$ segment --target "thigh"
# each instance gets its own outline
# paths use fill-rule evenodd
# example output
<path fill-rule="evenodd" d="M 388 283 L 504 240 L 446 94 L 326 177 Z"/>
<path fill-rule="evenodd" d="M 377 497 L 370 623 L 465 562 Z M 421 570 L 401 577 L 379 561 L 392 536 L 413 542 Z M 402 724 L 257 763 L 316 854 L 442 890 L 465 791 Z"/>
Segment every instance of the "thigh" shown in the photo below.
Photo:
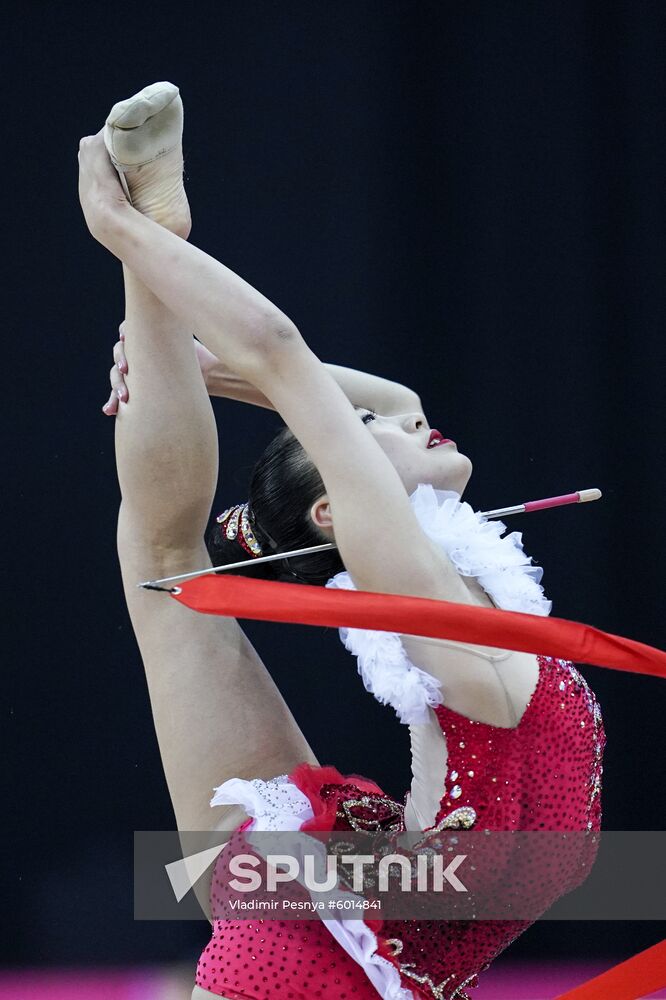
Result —
<path fill-rule="evenodd" d="M 229 778 L 268 778 L 291 771 L 299 762 L 317 763 L 314 754 L 261 659 L 235 619 L 200 614 L 185 607 L 165 593 L 137 589 L 136 583 L 143 579 L 205 567 L 209 562 L 203 542 L 200 548 L 176 553 L 156 567 L 153 554 L 142 552 L 137 546 L 120 547 L 123 578 L 130 614 L 146 672 L 153 716 L 165 773 L 180 830 L 207 830 L 223 818 L 224 806 L 213 813 L 208 806 L 214 788 Z"/>

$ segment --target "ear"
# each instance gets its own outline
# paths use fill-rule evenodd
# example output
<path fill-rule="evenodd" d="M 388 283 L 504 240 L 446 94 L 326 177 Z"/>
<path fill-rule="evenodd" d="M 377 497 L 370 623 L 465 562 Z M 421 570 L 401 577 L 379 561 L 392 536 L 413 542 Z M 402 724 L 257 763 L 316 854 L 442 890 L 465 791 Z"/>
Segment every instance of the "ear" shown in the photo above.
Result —
<path fill-rule="evenodd" d="M 333 528 L 333 522 L 330 504 L 327 495 L 322 495 L 312 506 L 310 510 L 311 517 L 316 527 L 328 533 Z"/>

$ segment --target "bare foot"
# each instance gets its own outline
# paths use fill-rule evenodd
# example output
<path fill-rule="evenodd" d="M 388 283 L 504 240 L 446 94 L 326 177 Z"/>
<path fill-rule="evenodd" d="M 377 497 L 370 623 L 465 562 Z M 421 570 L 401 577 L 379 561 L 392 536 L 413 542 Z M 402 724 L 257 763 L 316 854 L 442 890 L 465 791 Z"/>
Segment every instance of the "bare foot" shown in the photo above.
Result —
<path fill-rule="evenodd" d="M 183 156 L 182 151 L 183 107 L 178 88 L 169 82 L 158 82 L 147 87 L 128 99 L 114 105 L 107 119 L 104 131 L 105 146 L 126 188 L 132 204 L 138 211 L 184 238 L 189 235 L 191 224 L 190 210 L 183 184 Z"/>

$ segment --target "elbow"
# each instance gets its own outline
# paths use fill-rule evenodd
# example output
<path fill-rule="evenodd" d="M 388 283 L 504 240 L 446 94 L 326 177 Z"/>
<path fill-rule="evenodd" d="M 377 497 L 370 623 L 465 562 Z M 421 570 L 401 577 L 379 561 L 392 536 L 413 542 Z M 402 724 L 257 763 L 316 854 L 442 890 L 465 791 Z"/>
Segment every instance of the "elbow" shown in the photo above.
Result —
<path fill-rule="evenodd" d="M 269 355 L 277 351 L 278 352 L 302 340 L 300 333 L 294 323 L 285 315 L 279 312 L 274 312 L 264 317 L 260 324 L 259 337 L 262 350 Z"/>
<path fill-rule="evenodd" d="M 247 367 L 243 374 L 247 377 L 265 372 L 276 372 L 288 360 L 303 342 L 300 332 L 292 321 L 282 313 L 272 312 L 255 318 L 250 325 L 247 341 L 248 349 L 246 361 Z"/>

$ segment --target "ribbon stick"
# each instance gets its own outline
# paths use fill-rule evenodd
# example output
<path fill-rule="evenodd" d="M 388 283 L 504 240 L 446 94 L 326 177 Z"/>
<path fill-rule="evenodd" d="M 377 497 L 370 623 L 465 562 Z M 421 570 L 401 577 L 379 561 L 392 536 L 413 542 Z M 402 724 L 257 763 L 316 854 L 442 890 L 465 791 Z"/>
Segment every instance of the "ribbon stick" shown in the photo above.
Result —
<path fill-rule="evenodd" d="M 606 971 L 606 972 L 571 990 L 559 995 L 555 1000 L 618 1000 L 639 1000 L 666 985 L 666 938 L 657 944 Z"/>
<path fill-rule="evenodd" d="M 648 645 L 572 621 L 422 598 L 357 591 L 344 591 L 315 586 L 252 579 L 232 576 L 207 576 L 185 582 L 171 591 L 173 598 L 196 611 L 230 617 L 334 627 L 351 627 L 446 639 L 563 658 L 609 668 L 666 677 L 666 653 Z"/>
<path fill-rule="evenodd" d="M 251 565 L 256 565 L 337 548 L 336 543 L 325 543 L 319 545 L 252 558 L 233 563 L 203 569 L 164 578 L 140 582 L 136 586 L 148 589 L 163 589 L 161 584 L 178 582 L 218 572 L 227 571 Z M 602 495 L 601 491 L 595 488 L 524 503 L 512 506 L 481 512 L 480 516 L 490 519 L 494 519 L 518 513 L 526 513 L 570 504 L 587 502 L 600 499 Z"/>

